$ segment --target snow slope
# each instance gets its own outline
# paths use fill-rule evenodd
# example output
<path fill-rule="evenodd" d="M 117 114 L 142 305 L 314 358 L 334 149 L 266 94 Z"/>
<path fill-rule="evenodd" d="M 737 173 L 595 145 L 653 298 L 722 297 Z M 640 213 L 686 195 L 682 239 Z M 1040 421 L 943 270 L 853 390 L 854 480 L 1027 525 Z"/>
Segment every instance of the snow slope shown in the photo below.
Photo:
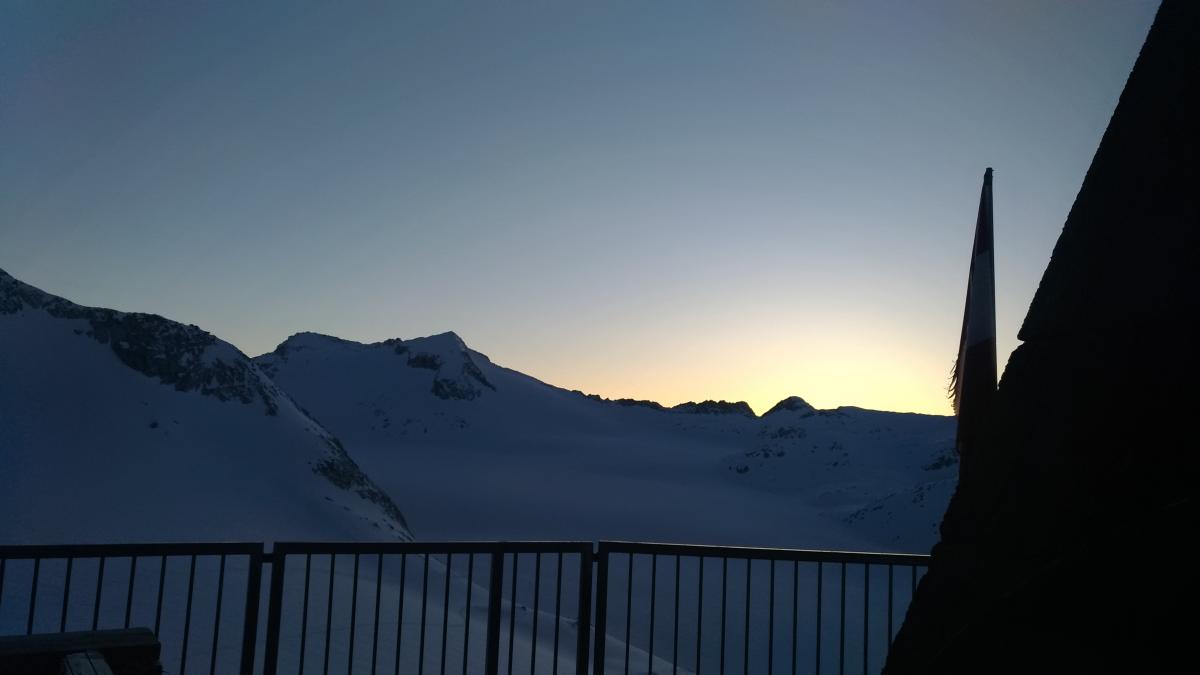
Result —
<path fill-rule="evenodd" d="M 300 333 L 254 361 L 340 439 L 371 476 L 389 493 L 405 495 L 408 517 L 423 539 L 619 539 L 816 548 L 926 551 L 936 539 L 936 526 L 955 483 L 952 418 L 851 409 L 816 410 L 794 396 L 759 418 L 743 403 L 708 402 L 685 404 L 670 410 L 646 401 L 608 401 L 551 386 L 495 364 L 451 333 L 416 339 L 363 344 L 311 333 Z"/>
<path fill-rule="evenodd" d="M 355 464 L 336 437 L 305 413 L 240 351 L 200 329 L 152 315 L 83 307 L 26 285 L 0 270 L 0 543 L 66 543 L 124 541 L 156 541 L 410 538 L 400 509 Z"/>

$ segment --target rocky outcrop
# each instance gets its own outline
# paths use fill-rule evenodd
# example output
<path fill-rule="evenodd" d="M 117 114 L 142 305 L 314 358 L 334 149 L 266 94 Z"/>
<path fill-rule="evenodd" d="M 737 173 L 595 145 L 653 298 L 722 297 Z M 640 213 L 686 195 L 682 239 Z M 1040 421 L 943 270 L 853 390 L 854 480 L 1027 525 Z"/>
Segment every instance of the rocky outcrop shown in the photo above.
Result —
<path fill-rule="evenodd" d="M 688 414 L 729 415 L 741 415 L 755 418 L 754 412 L 746 402 L 742 401 L 734 402 L 706 400 L 698 403 L 690 402 L 682 403 L 672 407 L 672 411 Z"/>
<path fill-rule="evenodd" d="M 280 392 L 248 359 L 234 348 L 194 325 L 186 325 L 152 314 L 119 312 L 111 309 L 81 306 L 28 285 L 0 270 L 0 314 L 12 314 L 27 310 L 40 310 L 56 318 L 87 321 L 87 328 L 77 329 L 76 333 L 108 346 L 125 365 L 180 391 L 193 391 L 225 401 L 233 400 L 248 404 L 259 401 L 268 415 L 277 414 Z"/>

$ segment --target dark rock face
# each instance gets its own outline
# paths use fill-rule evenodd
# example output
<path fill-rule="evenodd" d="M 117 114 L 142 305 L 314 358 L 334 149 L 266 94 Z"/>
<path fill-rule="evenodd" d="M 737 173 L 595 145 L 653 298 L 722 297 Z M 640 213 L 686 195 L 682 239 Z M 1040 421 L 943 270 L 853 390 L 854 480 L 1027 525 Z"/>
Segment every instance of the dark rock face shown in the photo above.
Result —
<path fill-rule="evenodd" d="M 668 409 L 657 401 L 649 401 L 645 399 L 607 399 L 599 394 L 585 394 L 577 389 L 571 389 L 571 393 L 583 396 L 594 401 L 599 401 L 603 404 L 611 404 L 629 408 L 650 408 L 650 410 L 663 411 Z"/>
<path fill-rule="evenodd" d="M 90 326 L 82 335 L 109 346 L 117 357 L 128 367 L 184 392 L 194 391 L 226 401 L 232 400 L 248 404 L 260 399 L 267 415 L 275 415 L 278 409 L 276 388 L 255 372 L 249 361 L 240 355 L 227 361 L 221 358 L 206 358 L 206 351 L 218 341 L 214 336 L 193 325 L 184 325 L 153 314 L 119 312 L 111 309 L 84 307 L 44 292 L 17 280 L 0 269 L 0 314 L 11 314 L 28 309 L 41 310 L 56 318 L 86 320 Z"/>
<path fill-rule="evenodd" d="M 1190 440 L 1196 408 L 1197 358 L 1178 340 L 1186 317 L 1195 316 L 1200 290 L 1195 271 L 1200 217 L 1198 205 L 1196 73 L 1200 73 L 1200 2 L 1165 0 L 1080 190 L 1021 331 L 1022 346 L 1012 355 L 997 392 L 996 405 L 981 443 L 961 459 L 966 470 L 942 523 L 942 537 L 889 657 L 885 673 L 1183 672 L 1194 668 L 1193 617 L 1200 595 L 1197 576 L 1180 548 L 1196 531 L 1197 455 Z M 1122 401 L 1120 414 L 1108 415 L 1115 395 Z"/>
<path fill-rule="evenodd" d="M 406 363 L 409 367 L 433 370 L 437 370 L 441 368 L 442 364 L 440 357 L 435 354 L 421 353 L 416 353 L 409 356 Z M 396 352 L 399 353 L 407 353 L 405 352 Z"/>
<path fill-rule="evenodd" d="M 674 406 L 670 409 L 677 412 L 692 414 L 710 414 L 714 415 L 735 414 L 751 417 L 755 417 L 753 411 L 745 401 L 732 402 L 707 400 L 699 403 L 687 402 Z"/>
<path fill-rule="evenodd" d="M 464 360 L 457 377 L 447 377 L 443 375 L 439 367 L 438 375 L 433 382 L 431 392 L 436 396 L 442 399 L 473 400 L 484 392 L 474 385 L 477 384 L 495 391 L 495 387 L 464 351 L 463 356 Z"/>
<path fill-rule="evenodd" d="M 649 400 L 626 398 L 612 399 L 612 403 L 625 407 L 642 407 L 662 411 L 667 409 L 657 402 Z"/>
<path fill-rule="evenodd" d="M 390 497 L 377 486 L 370 479 L 351 458 L 337 439 L 331 437 L 326 440 L 330 453 L 313 467 L 314 472 L 322 476 L 340 489 L 353 492 L 363 499 L 380 507 L 398 525 L 403 529 L 398 530 L 390 523 L 386 523 L 389 527 L 405 538 L 410 539 L 409 527 L 403 514 Z"/>

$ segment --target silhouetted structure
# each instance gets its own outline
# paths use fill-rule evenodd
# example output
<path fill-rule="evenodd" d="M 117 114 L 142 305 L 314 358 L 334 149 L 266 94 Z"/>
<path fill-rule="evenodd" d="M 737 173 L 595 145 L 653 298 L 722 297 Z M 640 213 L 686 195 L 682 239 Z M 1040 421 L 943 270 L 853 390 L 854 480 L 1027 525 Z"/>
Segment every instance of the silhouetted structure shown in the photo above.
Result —
<path fill-rule="evenodd" d="M 992 169 L 988 168 L 985 172 L 978 211 L 959 348 L 952 379 L 952 400 L 957 419 L 956 450 L 962 458 L 960 462 L 960 475 L 968 471 L 971 465 L 969 456 L 990 415 L 997 385 L 997 351 L 996 338 L 992 187 Z"/>
<path fill-rule="evenodd" d="M 1197 360 L 1190 347 L 1190 321 L 1197 311 L 1198 158 L 1195 128 L 1200 118 L 1194 90 L 1200 70 L 1200 2 L 1164 1 L 1084 181 L 1019 335 L 1025 343 L 1012 355 L 997 392 L 993 416 L 972 454 L 972 470 L 963 478 L 942 524 L 942 538 L 889 658 L 886 673 L 1073 672 L 1181 672 L 1193 670 L 1197 575 L 1182 553 L 1195 533 Z"/>

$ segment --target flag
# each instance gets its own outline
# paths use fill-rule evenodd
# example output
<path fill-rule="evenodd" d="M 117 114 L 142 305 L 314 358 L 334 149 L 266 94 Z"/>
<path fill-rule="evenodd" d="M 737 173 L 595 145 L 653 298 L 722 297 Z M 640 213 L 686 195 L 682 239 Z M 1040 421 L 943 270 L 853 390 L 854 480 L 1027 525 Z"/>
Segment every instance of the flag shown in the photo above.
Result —
<path fill-rule="evenodd" d="M 971 446 L 988 414 L 997 385 L 997 355 L 995 321 L 995 299 L 992 202 L 992 169 L 988 167 L 985 172 L 979 205 L 959 348 L 951 383 L 951 396 L 957 419 L 956 448 L 960 455 L 969 454 Z"/>

